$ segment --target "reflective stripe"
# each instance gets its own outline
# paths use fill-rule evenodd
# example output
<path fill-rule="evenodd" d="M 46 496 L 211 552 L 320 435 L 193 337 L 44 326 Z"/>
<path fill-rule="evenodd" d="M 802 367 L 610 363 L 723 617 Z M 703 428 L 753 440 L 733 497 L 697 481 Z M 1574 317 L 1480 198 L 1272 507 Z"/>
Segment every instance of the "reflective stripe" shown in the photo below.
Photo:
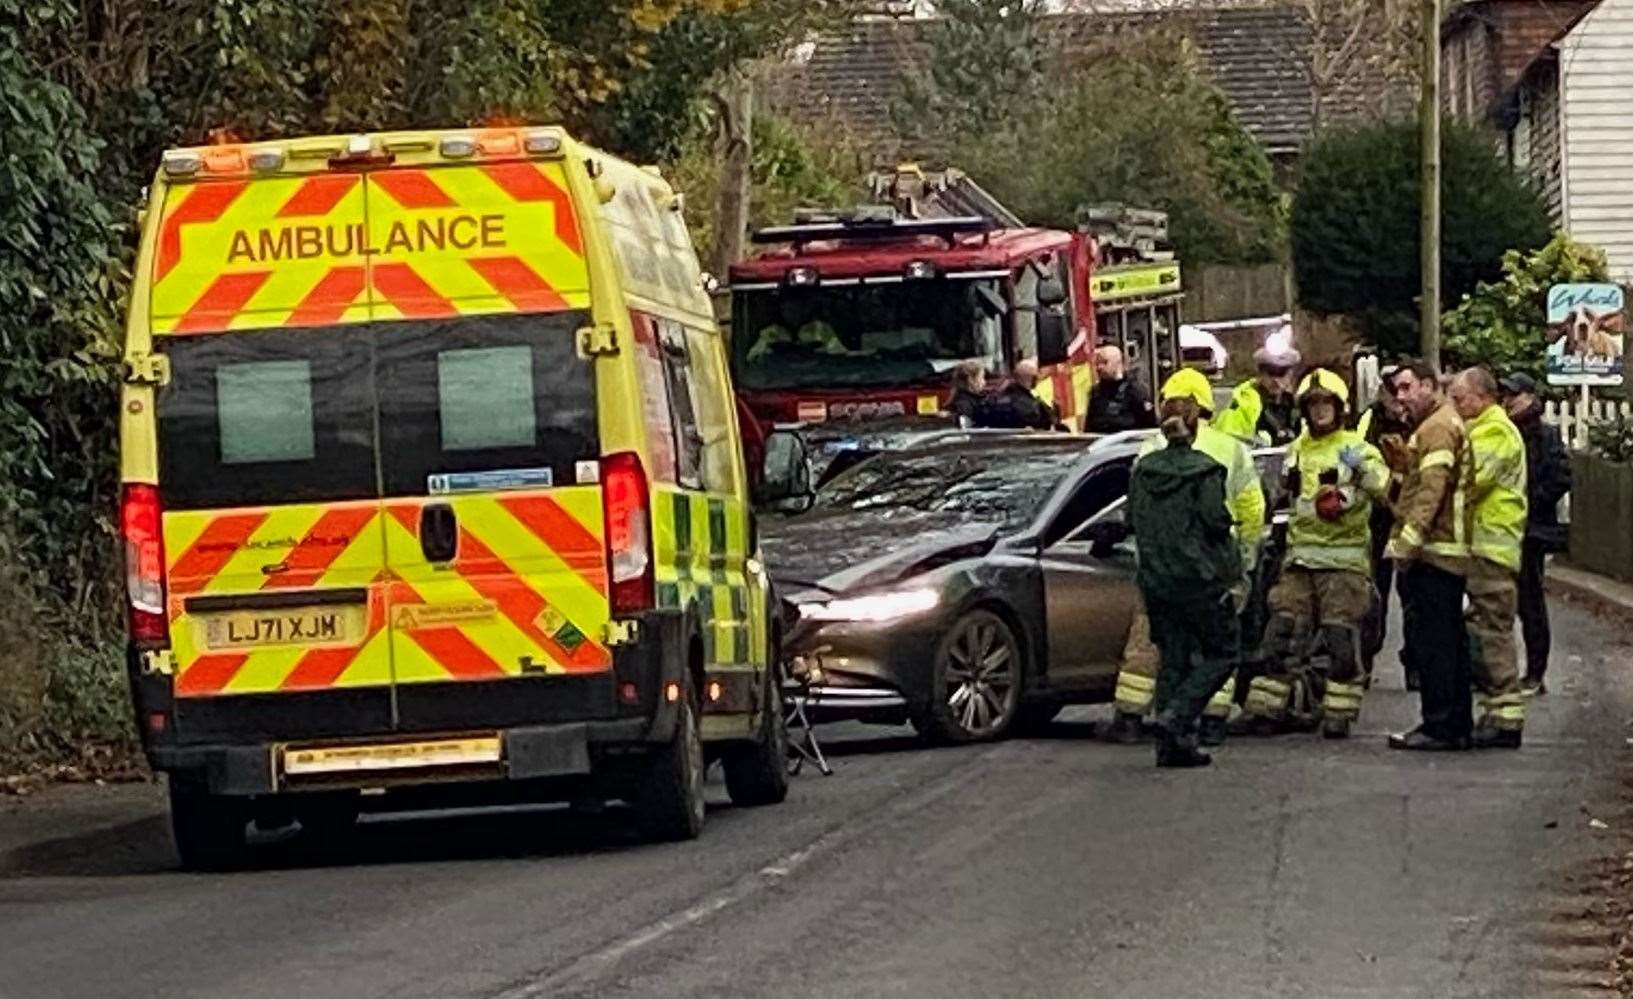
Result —
<path fill-rule="evenodd" d="M 1329 680 L 1323 700 L 1323 708 L 1326 713 L 1333 716 L 1353 718 L 1359 714 L 1365 690 L 1363 685 L 1338 682 Z"/>
<path fill-rule="evenodd" d="M 1263 718 L 1278 719 L 1285 714 L 1292 689 L 1290 683 L 1268 676 L 1258 676 L 1251 681 L 1248 694 L 1244 703 L 1244 712 L 1250 715 Z"/>
<path fill-rule="evenodd" d="M 1426 453 L 1420 460 L 1418 467 L 1419 472 L 1424 471 L 1437 467 L 1451 468 L 1455 463 L 1455 456 L 1451 450 L 1442 449 Z"/>
<path fill-rule="evenodd" d="M 1409 547 L 1416 548 L 1423 546 L 1424 534 L 1415 524 L 1404 524 L 1400 533 L 1400 540 Z"/>
<path fill-rule="evenodd" d="M 1526 712 L 1526 703 L 1524 697 L 1518 692 L 1493 696 L 1479 695 L 1478 701 L 1483 717 L 1483 722 L 1503 730 L 1516 730 L 1523 729 Z"/>
<path fill-rule="evenodd" d="M 1124 670 L 1119 672 L 1116 685 L 1115 698 L 1117 710 L 1131 714 L 1145 714 L 1150 708 L 1156 686 L 1156 679 Z"/>

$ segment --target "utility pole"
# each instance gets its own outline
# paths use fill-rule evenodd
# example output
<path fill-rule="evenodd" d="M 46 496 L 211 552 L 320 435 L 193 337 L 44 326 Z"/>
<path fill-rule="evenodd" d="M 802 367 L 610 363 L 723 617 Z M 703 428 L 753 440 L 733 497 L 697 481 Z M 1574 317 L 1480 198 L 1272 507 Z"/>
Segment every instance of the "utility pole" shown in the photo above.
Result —
<path fill-rule="evenodd" d="M 747 66 L 737 66 L 728 71 L 716 98 L 719 114 L 716 150 L 720 165 L 720 180 L 716 205 L 715 237 L 710 262 L 716 277 L 723 281 L 730 265 L 742 258 L 749 217 L 751 190 L 753 90 Z"/>
<path fill-rule="evenodd" d="M 1422 71 L 1420 105 L 1421 212 L 1420 217 L 1420 351 L 1424 360 L 1438 368 L 1440 361 L 1441 214 L 1440 55 L 1439 40 L 1440 0 L 1422 0 Z"/>

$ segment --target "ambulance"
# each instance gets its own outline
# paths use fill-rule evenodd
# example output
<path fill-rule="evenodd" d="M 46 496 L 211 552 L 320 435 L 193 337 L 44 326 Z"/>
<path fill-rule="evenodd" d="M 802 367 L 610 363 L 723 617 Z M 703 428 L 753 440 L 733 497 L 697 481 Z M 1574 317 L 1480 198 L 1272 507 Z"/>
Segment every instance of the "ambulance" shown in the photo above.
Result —
<path fill-rule="evenodd" d="M 767 576 L 759 559 L 726 354 L 675 193 L 654 170 L 632 166 L 552 128 L 503 128 L 306 138 L 170 150 L 152 183 L 128 320 L 121 399 L 122 528 L 127 564 L 130 675 L 139 729 L 152 766 L 167 773 L 177 847 L 186 867 L 222 868 L 245 857 L 251 827 L 330 838 L 368 811 L 450 800 L 623 800 L 651 838 L 692 838 L 704 823 L 704 768 L 719 758 L 734 803 L 772 804 L 786 795 L 785 742 Z"/>

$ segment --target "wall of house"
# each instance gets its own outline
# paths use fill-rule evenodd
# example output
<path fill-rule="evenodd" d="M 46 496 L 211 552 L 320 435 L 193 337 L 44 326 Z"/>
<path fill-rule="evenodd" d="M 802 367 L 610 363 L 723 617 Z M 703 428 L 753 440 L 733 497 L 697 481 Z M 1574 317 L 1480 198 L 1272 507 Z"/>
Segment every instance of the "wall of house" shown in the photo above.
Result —
<path fill-rule="evenodd" d="M 1559 83 L 1557 66 L 1549 66 L 1540 70 L 1524 91 L 1525 113 L 1528 134 L 1525 166 L 1545 198 L 1551 219 L 1557 224 L 1562 220 L 1561 194 L 1562 190 Z"/>
<path fill-rule="evenodd" d="M 1564 224 L 1576 239 L 1602 247 L 1609 257 L 1614 280 L 1633 283 L 1633 109 L 1633 7 L 1633 0 L 1605 0 L 1560 42 L 1560 71 L 1563 80 L 1564 178 Z"/>

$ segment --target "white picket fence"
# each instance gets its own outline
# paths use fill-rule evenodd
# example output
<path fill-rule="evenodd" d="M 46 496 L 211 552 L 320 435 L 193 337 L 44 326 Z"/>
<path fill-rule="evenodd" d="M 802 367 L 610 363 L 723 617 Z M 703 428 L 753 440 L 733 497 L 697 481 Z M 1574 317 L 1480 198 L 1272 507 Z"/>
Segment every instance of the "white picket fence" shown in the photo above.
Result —
<path fill-rule="evenodd" d="M 1545 421 L 1558 427 L 1567 445 L 1577 451 L 1587 447 L 1587 428 L 1596 421 L 1615 418 L 1616 415 L 1633 416 L 1633 402 L 1592 399 L 1584 406 L 1580 399 L 1553 400 L 1545 403 L 1544 417 Z"/>

